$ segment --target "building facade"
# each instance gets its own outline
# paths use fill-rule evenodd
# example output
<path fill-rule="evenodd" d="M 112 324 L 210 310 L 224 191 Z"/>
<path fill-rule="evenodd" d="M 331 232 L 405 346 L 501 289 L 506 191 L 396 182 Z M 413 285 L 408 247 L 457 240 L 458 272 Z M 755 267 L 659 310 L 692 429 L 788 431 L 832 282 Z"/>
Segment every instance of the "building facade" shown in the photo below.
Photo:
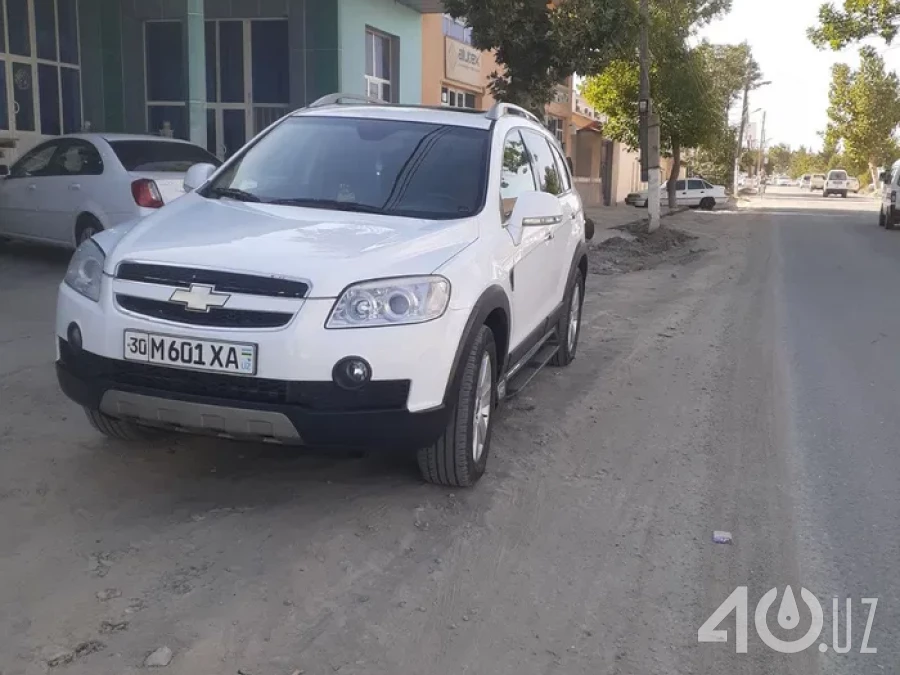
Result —
<path fill-rule="evenodd" d="M 334 91 L 365 94 L 393 102 L 419 103 L 422 97 L 422 13 L 441 9 L 435 0 L 0 0 L 0 144 L 8 161 L 46 137 L 84 130 L 162 133 L 193 140 L 226 158 L 249 138 L 288 111 Z"/>

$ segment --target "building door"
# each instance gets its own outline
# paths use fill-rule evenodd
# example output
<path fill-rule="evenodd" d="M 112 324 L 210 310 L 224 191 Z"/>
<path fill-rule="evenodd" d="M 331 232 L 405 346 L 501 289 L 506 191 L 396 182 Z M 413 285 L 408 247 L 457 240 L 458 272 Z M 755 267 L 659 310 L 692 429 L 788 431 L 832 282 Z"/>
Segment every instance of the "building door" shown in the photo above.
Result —
<path fill-rule="evenodd" d="M 290 111 L 289 100 L 289 67 L 288 24 L 286 19 L 243 19 L 239 20 L 212 20 L 206 22 L 207 114 L 207 150 L 226 160 L 256 134 Z"/>
<path fill-rule="evenodd" d="M 9 164 L 42 141 L 54 136 L 81 131 L 82 121 L 77 0 L 0 0 L 0 138 L 2 147 L 6 148 L 2 162 Z"/>

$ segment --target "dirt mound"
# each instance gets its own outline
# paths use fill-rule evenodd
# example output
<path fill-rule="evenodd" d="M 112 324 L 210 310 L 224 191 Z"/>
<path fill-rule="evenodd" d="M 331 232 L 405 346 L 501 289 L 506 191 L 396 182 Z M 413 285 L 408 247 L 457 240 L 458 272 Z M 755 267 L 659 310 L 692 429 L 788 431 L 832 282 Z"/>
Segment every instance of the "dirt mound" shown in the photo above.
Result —
<path fill-rule="evenodd" d="M 624 236 L 615 236 L 591 246 L 591 254 L 589 258 L 589 268 L 592 273 L 601 274 L 614 274 L 630 272 L 654 267 L 665 262 L 685 263 L 702 251 L 686 246 L 690 242 L 696 240 L 695 236 L 676 228 L 661 226 L 656 232 L 648 233 L 646 223 L 641 223 L 620 228 L 628 234 Z"/>

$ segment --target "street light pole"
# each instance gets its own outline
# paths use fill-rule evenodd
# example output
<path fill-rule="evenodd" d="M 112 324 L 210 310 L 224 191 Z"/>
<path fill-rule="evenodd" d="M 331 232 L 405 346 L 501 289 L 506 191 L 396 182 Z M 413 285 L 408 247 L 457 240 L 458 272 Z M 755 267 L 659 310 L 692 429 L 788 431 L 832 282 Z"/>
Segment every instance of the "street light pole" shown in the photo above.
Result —
<path fill-rule="evenodd" d="M 761 131 L 759 145 L 757 167 L 757 176 L 760 177 L 764 164 L 765 141 L 766 111 L 763 111 Z"/>

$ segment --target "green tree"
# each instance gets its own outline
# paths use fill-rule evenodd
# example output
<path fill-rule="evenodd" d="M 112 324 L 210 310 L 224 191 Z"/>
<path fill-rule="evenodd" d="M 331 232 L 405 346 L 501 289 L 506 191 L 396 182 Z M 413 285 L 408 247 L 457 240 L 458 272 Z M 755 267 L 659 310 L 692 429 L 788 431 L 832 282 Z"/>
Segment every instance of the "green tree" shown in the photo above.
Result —
<path fill-rule="evenodd" d="M 723 113 L 726 104 L 723 95 L 711 86 L 711 71 L 705 50 L 671 46 L 665 54 L 656 58 L 651 69 L 650 77 L 655 109 L 660 121 L 661 151 L 673 158 L 671 171 L 668 182 L 670 207 L 675 205 L 675 183 L 681 168 L 681 153 L 684 148 L 695 148 L 715 144 L 725 134 Z M 587 79 L 582 92 L 590 104 L 609 119 L 604 127 L 606 135 L 635 149 L 639 146 L 637 106 L 639 90 L 639 72 L 636 62 L 620 60 L 613 63 L 600 74 Z"/>
<path fill-rule="evenodd" d="M 879 37 L 890 44 L 896 36 L 900 25 L 900 0 L 843 0 L 842 8 L 837 8 L 832 3 L 822 5 L 819 10 L 819 24 L 808 30 L 808 36 L 814 44 L 820 47 L 829 47 L 834 50 L 840 50 L 852 43 L 871 37 Z"/>
<path fill-rule="evenodd" d="M 500 70 L 491 73 L 489 87 L 496 100 L 516 103 L 542 116 L 555 86 L 576 72 L 586 74 L 598 72 L 614 59 L 628 52 L 637 42 L 637 20 L 636 3 L 632 0 L 568 0 L 555 4 L 546 0 L 444 0 L 444 10 L 454 17 L 464 17 L 472 30 L 472 44 L 476 49 L 493 51 Z"/>
<path fill-rule="evenodd" d="M 786 144 L 781 144 L 773 145 L 768 151 L 769 164 L 770 164 L 774 173 L 779 174 L 785 174 L 789 172 L 791 164 L 792 154 L 790 147 Z"/>
<path fill-rule="evenodd" d="M 884 62 L 873 48 L 865 47 L 860 50 L 860 67 L 855 71 L 845 64 L 836 64 L 832 69 L 832 79 L 829 92 L 828 125 L 825 134 L 826 146 L 842 147 L 844 156 L 853 163 L 867 166 L 874 183 L 876 168 L 888 162 L 897 146 L 893 133 L 900 119 L 900 81 L 894 73 L 886 72 Z"/>

